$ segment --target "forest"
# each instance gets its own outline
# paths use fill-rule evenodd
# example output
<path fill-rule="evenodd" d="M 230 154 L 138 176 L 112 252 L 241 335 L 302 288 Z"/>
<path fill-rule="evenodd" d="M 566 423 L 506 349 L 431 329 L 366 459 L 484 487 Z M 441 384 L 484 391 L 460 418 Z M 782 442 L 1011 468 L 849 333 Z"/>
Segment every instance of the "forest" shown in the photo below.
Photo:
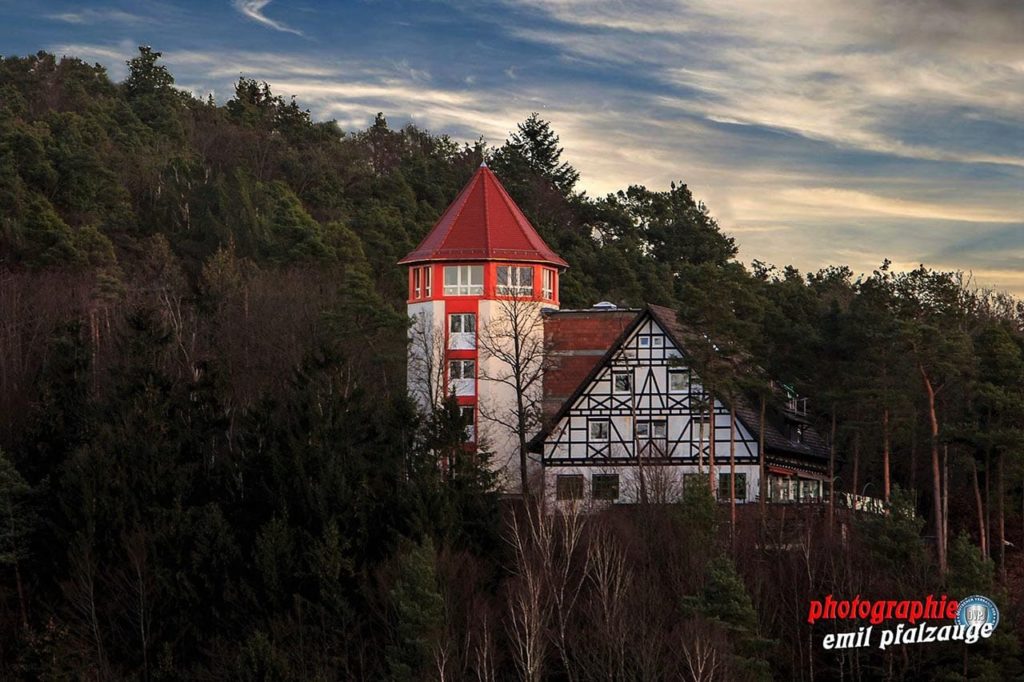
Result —
<path fill-rule="evenodd" d="M 505 680 L 1024 679 L 1024 303 L 978 286 L 964 272 L 892 269 L 887 261 L 863 276 L 840 264 L 810 272 L 737 258 L 737 245 L 681 180 L 662 191 L 634 185 L 603 197 L 588 196 L 549 123 L 531 114 L 503 142 L 460 141 L 410 125 L 393 129 L 381 113 L 366 130 L 345 131 L 246 76 L 225 103 L 182 92 L 153 49 L 140 48 L 123 83 L 113 82 L 102 66 L 45 53 L 0 58 L 0 678 L 33 680 Z M 885 499 L 889 514 L 850 514 L 841 534 L 818 512 L 790 510 L 795 535 L 787 543 L 766 541 L 774 526 L 756 518 L 733 529 L 709 494 L 599 514 L 545 513 L 497 494 L 485 452 L 468 454 L 457 406 L 419 415 L 406 394 L 406 273 L 395 263 L 416 245 L 484 159 L 545 239 L 571 266 L 561 279 L 561 306 L 661 304 L 714 343 L 701 365 L 721 389 L 768 395 L 764 377 L 774 377 L 808 397 L 819 431 L 830 434 L 838 463 L 836 489 Z M 999 605 L 1002 619 L 992 639 L 827 652 L 820 642 L 835 626 L 807 623 L 808 602 L 829 595 L 880 600 L 985 594 Z"/>

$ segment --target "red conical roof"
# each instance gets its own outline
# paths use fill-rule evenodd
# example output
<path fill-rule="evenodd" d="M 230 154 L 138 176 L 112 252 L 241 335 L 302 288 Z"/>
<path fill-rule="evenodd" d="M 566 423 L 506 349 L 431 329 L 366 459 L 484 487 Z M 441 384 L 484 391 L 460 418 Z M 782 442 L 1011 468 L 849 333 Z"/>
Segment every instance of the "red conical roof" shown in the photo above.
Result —
<path fill-rule="evenodd" d="M 494 260 L 545 263 L 565 268 L 569 265 L 545 243 L 488 167 L 483 163 L 476 173 L 417 248 L 400 260 L 399 265 L 430 261 Z"/>

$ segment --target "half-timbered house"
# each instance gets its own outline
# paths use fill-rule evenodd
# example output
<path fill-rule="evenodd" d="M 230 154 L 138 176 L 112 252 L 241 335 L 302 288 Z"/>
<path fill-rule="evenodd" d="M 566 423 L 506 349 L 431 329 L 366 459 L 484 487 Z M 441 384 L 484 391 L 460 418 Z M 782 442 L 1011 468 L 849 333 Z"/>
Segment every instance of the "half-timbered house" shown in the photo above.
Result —
<path fill-rule="evenodd" d="M 487 166 L 483 164 L 420 245 L 399 262 L 408 267 L 408 310 L 413 322 L 409 359 L 409 391 L 425 410 L 453 395 L 467 421 L 470 447 L 487 446 L 505 490 L 518 493 L 525 478 L 540 478 L 549 497 L 620 502 L 675 499 L 692 483 L 710 484 L 722 498 L 734 489 L 737 501 L 755 501 L 762 476 L 767 477 L 770 501 L 815 500 L 823 494 L 828 450 L 797 402 L 782 410 L 772 410 L 762 427 L 760 411 L 740 399 L 731 404 L 706 390 L 686 351 L 687 334 L 671 309 L 650 305 L 640 309 L 623 309 L 607 303 L 583 310 L 558 310 L 560 274 L 569 265 L 544 242 Z M 543 405 L 542 429 L 532 435 L 530 467 L 521 465 L 522 425 L 537 430 L 533 405 Z"/>
<path fill-rule="evenodd" d="M 590 309 L 546 312 L 546 339 L 552 362 L 545 379 L 547 423 L 530 444 L 543 463 L 546 491 L 556 499 L 590 499 L 620 502 L 676 499 L 690 483 L 710 484 L 724 500 L 734 488 L 737 502 L 757 500 L 762 472 L 767 476 L 769 501 L 819 500 L 826 488 L 829 448 L 807 419 L 805 404 L 792 399 L 784 409 L 765 410 L 763 462 L 760 410 L 739 398 L 733 404 L 708 392 L 685 350 L 688 335 L 672 309 L 654 305 L 626 310 L 606 304 Z"/>

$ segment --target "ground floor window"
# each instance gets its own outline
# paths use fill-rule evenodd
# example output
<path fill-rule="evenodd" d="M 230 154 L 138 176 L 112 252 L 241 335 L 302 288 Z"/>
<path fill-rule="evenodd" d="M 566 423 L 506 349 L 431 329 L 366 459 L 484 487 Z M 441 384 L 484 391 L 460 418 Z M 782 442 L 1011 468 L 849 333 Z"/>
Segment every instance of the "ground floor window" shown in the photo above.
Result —
<path fill-rule="evenodd" d="M 689 494 L 693 491 L 698 491 L 702 489 L 706 491 L 708 488 L 708 477 L 706 474 L 694 473 L 688 473 L 683 475 L 683 487 L 684 495 Z"/>
<path fill-rule="evenodd" d="M 619 495 L 619 478 L 618 474 L 595 474 L 592 478 L 592 497 L 596 500 L 616 500 Z"/>
<path fill-rule="evenodd" d="M 575 500 L 582 499 L 584 494 L 584 481 L 582 475 L 577 474 L 575 475 L 557 475 L 556 480 L 556 500 Z"/>
<path fill-rule="evenodd" d="M 731 474 L 727 473 L 719 473 L 717 494 L 720 501 L 729 501 Z M 747 498 L 747 478 L 746 473 L 741 473 L 737 472 L 735 476 L 735 500 L 744 502 Z"/>
<path fill-rule="evenodd" d="M 823 489 L 822 480 L 804 479 L 792 476 L 787 477 L 769 474 L 768 485 L 769 500 L 773 502 L 821 502 Z"/>

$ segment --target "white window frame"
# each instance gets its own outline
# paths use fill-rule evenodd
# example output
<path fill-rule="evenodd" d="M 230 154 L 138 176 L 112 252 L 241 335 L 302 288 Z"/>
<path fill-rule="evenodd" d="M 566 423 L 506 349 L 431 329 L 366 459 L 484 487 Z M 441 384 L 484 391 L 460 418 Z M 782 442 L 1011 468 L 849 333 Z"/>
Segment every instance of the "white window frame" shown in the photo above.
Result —
<path fill-rule="evenodd" d="M 448 332 L 448 348 L 451 350 L 471 350 L 476 348 L 476 315 L 473 313 L 449 313 Z M 466 324 L 467 318 L 472 321 L 470 324 L 471 329 L 466 332 Z"/>
<path fill-rule="evenodd" d="M 588 434 L 589 440 L 597 442 L 605 442 L 610 440 L 610 420 L 606 419 L 595 419 L 588 422 Z M 595 427 L 598 427 L 598 433 L 595 434 Z M 599 432 L 603 430 L 603 435 Z"/>
<path fill-rule="evenodd" d="M 459 407 L 459 413 L 466 423 L 466 434 L 468 442 L 475 442 L 476 438 L 475 427 L 475 406 L 471 405 L 463 405 Z M 468 420 L 466 417 L 468 411 Z"/>
<path fill-rule="evenodd" d="M 444 266 L 444 295 L 449 296 L 467 296 L 483 294 L 483 265 L 455 265 L 453 266 Z M 454 273 L 454 283 L 450 283 L 449 273 Z"/>
<path fill-rule="evenodd" d="M 471 359 L 454 359 L 449 361 L 449 380 L 464 379 L 475 379 L 476 360 Z M 467 365 L 471 369 L 468 377 L 466 374 Z M 458 367 L 458 373 L 454 370 Z"/>
<path fill-rule="evenodd" d="M 498 295 L 510 296 L 532 296 L 534 291 L 534 266 L 523 266 L 503 265 L 497 267 L 497 291 Z M 524 273 L 529 272 L 529 284 L 522 283 Z M 506 284 L 501 284 L 503 271 L 508 279 Z"/>
<path fill-rule="evenodd" d="M 545 267 L 542 272 L 542 297 L 546 300 L 554 300 L 554 293 L 555 271 Z"/>
<path fill-rule="evenodd" d="M 620 395 L 628 395 L 632 393 L 633 381 L 633 373 L 628 371 L 622 372 L 613 370 L 611 379 L 612 385 L 612 393 Z M 628 384 L 627 389 L 618 389 L 616 385 L 618 377 L 626 377 Z"/>
<path fill-rule="evenodd" d="M 460 333 L 475 334 L 476 330 L 476 313 L 451 313 L 449 316 L 449 333 Z M 470 325 L 471 329 L 466 330 L 466 318 L 472 320 Z M 458 325 L 458 329 L 454 328 Z"/>
<path fill-rule="evenodd" d="M 651 337 L 647 336 L 640 336 L 638 340 L 638 344 L 640 348 L 649 348 L 651 345 Z"/>
<path fill-rule="evenodd" d="M 430 266 L 426 266 L 422 268 L 423 298 L 431 298 L 432 287 L 431 284 L 432 271 Z"/>
<path fill-rule="evenodd" d="M 688 370 L 680 369 L 669 369 L 668 374 L 668 388 L 670 393 L 678 394 L 679 393 L 689 393 L 689 374 Z M 673 377 L 681 377 L 683 380 L 683 386 L 680 388 L 673 388 L 672 383 Z"/>
<path fill-rule="evenodd" d="M 667 440 L 668 431 L 667 426 L 667 419 L 648 419 L 646 420 L 638 420 L 636 423 L 636 432 L 638 440 L 649 441 L 663 441 Z M 661 433 L 656 433 L 661 430 Z"/>

